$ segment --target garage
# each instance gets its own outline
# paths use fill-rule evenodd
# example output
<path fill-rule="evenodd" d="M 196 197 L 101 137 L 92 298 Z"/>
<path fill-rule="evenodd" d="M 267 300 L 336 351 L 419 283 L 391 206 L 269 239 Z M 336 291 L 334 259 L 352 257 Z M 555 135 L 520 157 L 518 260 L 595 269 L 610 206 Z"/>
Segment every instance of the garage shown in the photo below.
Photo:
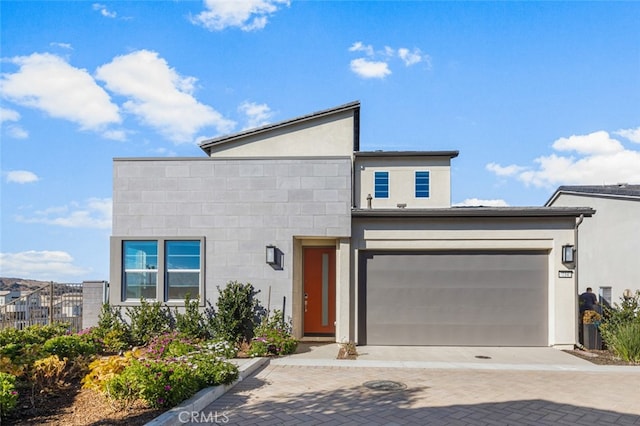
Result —
<path fill-rule="evenodd" d="M 494 251 L 359 251 L 358 304 L 358 333 L 361 344 L 375 345 L 482 346 L 549 346 L 548 319 L 548 274 L 549 252 L 540 250 Z"/>

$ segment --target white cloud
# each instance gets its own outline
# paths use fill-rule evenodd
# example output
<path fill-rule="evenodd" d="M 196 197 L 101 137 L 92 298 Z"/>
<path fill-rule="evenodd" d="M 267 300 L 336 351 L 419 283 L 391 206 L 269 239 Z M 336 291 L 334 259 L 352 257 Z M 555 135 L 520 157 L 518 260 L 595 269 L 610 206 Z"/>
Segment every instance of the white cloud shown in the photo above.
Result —
<path fill-rule="evenodd" d="M 32 217 L 17 216 L 16 220 L 25 223 L 38 223 L 73 228 L 86 228 L 109 229 L 112 223 L 112 199 L 91 198 L 81 204 L 75 202 L 68 206 L 58 206 L 34 212 Z"/>
<path fill-rule="evenodd" d="M 426 56 L 423 56 L 422 52 L 417 47 L 410 51 L 408 48 L 398 48 L 398 54 L 399 58 L 404 62 L 406 66 L 410 66 L 422 62 Z"/>
<path fill-rule="evenodd" d="M 17 111 L 5 108 L 0 108 L 0 123 L 9 122 L 15 122 L 19 121 L 21 116 L 20 115 Z"/>
<path fill-rule="evenodd" d="M 7 131 L 9 135 L 13 138 L 18 139 L 25 139 L 29 137 L 29 134 L 27 130 L 18 125 L 8 125 L 7 127 Z"/>
<path fill-rule="evenodd" d="M 370 61 L 364 58 L 359 58 L 351 61 L 350 66 L 351 70 L 359 76 L 363 78 L 383 78 L 391 74 L 388 64 L 385 62 L 374 61 Z"/>
<path fill-rule="evenodd" d="M 51 42 L 49 45 L 53 47 L 56 47 L 68 50 L 73 50 L 73 48 L 71 44 L 69 43 L 55 42 Z"/>
<path fill-rule="evenodd" d="M 469 198 L 460 203 L 453 204 L 453 206 L 462 207 L 470 207 L 474 206 L 476 207 L 480 206 L 489 207 L 507 207 L 508 203 L 501 199 L 487 199 Z"/>
<path fill-rule="evenodd" d="M 273 113 L 267 104 L 259 104 L 252 102 L 243 102 L 238 108 L 239 111 L 243 113 L 247 116 L 247 124 L 245 127 L 245 129 L 253 128 L 262 126 L 270 123 Z"/>
<path fill-rule="evenodd" d="M 193 77 L 182 77 L 153 51 L 141 50 L 125 55 L 116 57 L 109 63 L 98 68 L 96 72 L 96 78 L 105 82 L 108 90 L 130 98 L 123 106 L 125 110 L 136 116 L 144 123 L 152 127 L 169 139 L 177 143 L 193 142 L 194 134 L 204 127 L 213 126 L 221 133 L 229 132 L 236 125 L 233 121 L 226 119 L 211 107 L 200 103 L 193 97 L 194 86 L 197 80 Z"/>
<path fill-rule="evenodd" d="M 501 176 L 512 176 L 528 185 L 549 188 L 560 185 L 588 185 L 613 184 L 622 182 L 633 183 L 640 183 L 640 151 L 625 148 L 619 141 L 611 138 L 607 132 L 600 131 L 585 135 L 574 135 L 568 138 L 561 138 L 555 141 L 553 145 L 554 150 L 561 152 L 569 151 L 574 155 L 562 155 L 555 153 L 537 158 L 533 161 L 538 167 L 507 166 L 503 167 L 493 163 L 487 165 L 487 169 Z"/>
<path fill-rule="evenodd" d="M 367 55 L 369 56 L 373 56 L 374 54 L 374 50 L 372 46 L 370 45 L 364 45 L 362 42 L 358 41 L 353 44 L 349 49 L 350 52 L 363 52 Z"/>
<path fill-rule="evenodd" d="M 391 61 L 397 58 L 401 60 L 407 68 L 422 62 L 426 63 L 428 69 L 431 69 L 431 58 L 427 55 L 422 53 L 420 49 L 416 48 L 411 49 L 404 47 L 398 48 L 397 50 L 387 45 L 381 50 L 376 51 L 373 46 L 367 45 L 360 41 L 356 41 L 348 50 L 352 52 L 364 53 L 368 58 L 358 58 L 351 61 L 350 66 L 351 70 L 360 77 L 365 78 L 383 78 L 392 73 L 390 66 Z"/>
<path fill-rule="evenodd" d="M 102 133 L 102 136 L 107 139 L 119 141 L 125 141 L 127 138 L 127 132 L 123 130 L 109 130 Z"/>
<path fill-rule="evenodd" d="M 229 27 L 237 27 L 244 31 L 250 31 L 263 29 L 268 22 L 268 17 L 272 15 L 283 5 L 289 6 L 289 0 L 244 0 L 240 1 L 218 0 L 205 0 L 204 3 L 206 10 L 191 18 L 191 22 L 197 25 L 200 25 L 211 31 L 219 31 Z"/>
<path fill-rule="evenodd" d="M 640 143 L 640 127 L 633 129 L 622 129 L 618 131 L 614 132 L 614 134 L 621 136 L 624 138 L 636 143 Z"/>
<path fill-rule="evenodd" d="M 62 251 L 42 251 L 31 250 L 17 253 L 0 253 L 0 276 L 49 281 L 51 280 L 61 282 L 89 273 L 90 269 L 80 267 L 74 264 L 74 259 L 69 253 Z"/>
<path fill-rule="evenodd" d="M 18 183 L 20 184 L 37 182 L 40 178 L 34 173 L 29 171 L 21 170 L 16 170 L 12 171 L 8 171 L 6 174 L 6 181 L 9 183 Z"/>
<path fill-rule="evenodd" d="M 512 176 L 523 171 L 527 168 L 516 165 L 502 166 L 495 163 L 490 163 L 486 165 L 486 169 L 493 172 L 498 176 Z"/>
<path fill-rule="evenodd" d="M 555 150 L 562 151 L 575 151 L 581 154 L 610 154 L 622 151 L 624 149 L 621 143 L 614 139 L 610 138 L 608 133 L 604 131 L 600 131 L 585 135 L 573 135 L 568 138 L 561 138 L 555 141 L 552 146 Z"/>
<path fill-rule="evenodd" d="M 109 11 L 105 5 L 97 3 L 92 4 L 93 10 L 99 11 L 100 12 L 102 16 L 109 18 L 114 18 L 118 17 L 116 12 Z"/>
<path fill-rule="evenodd" d="M 21 105 L 35 108 L 45 112 L 53 117 L 65 119 L 77 123 L 84 130 L 99 130 L 110 124 L 121 122 L 117 106 L 111 102 L 109 96 L 94 80 L 86 70 L 75 68 L 58 56 L 46 53 L 35 53 L 29 56 L 15 57 L 9 60 L 21 68 L 13 74 L 4 73 L 0 82 L 0 90 L 4 98 Z"/>

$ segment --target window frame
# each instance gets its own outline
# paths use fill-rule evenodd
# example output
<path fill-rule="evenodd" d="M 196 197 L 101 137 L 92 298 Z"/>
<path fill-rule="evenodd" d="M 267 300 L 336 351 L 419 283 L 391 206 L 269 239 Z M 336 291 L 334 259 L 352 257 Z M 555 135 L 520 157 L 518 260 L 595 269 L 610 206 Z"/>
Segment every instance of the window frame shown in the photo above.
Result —
<path fill-rule="evenodd" d="M 431 194 L 431 181 L 430 170 L 414 170 L 414 198 L 419 199 L 429 199 Z M 426 173 L 427 183 L 426 196 L 420 196 L 418 186 L 418 173 Z M 420 184 L 423 185 L 425 184 Z"/>
<path fill-rule="evenodd" d="M 376 170 L 373 174 L 373 193 L 375 199 L 390 199 L 390 174 L 388 170 Z M 378 174 L 386 174 L 386 196 L 378 196 L 378 184 L 377 180 Z"/>
<path fill-rule="evenodd" d="M 122 292 L 124 300 L 134 300 L 127 298 L 128 288 L 140 287 L 144 288 L 149 287 L 155 287 L 155 296 L 148 299 L 153 300 L 157 300 L 158 295 L 159 255 L 158 241 L 154 239 L 145 239 L 141 240 L 137 239 L 135 240 L 126 240 L 122 242 L 122 267 L 121 269 L 122 273 L 121 277 L 122 283 Z M 127 243 L 155 243 L 155 254 L 153 255 L 155 258 L 155 268 L 150 267 L 145 258 L 149 255 L 146 251 L 139 251 L 144 254 L 145 264 L 140 267 L 127 268 L 129 261 L 126 259 L 130 256 L 127 253 Z M 155 274 L 155 280 L 150 280 L 155 284 L 146 286 L 138 284 L 139 285 L 129 285 L 127 278 L 129 274 Z M 137 299 L 138 300 L 143 297 L 148 298 L 141 294 Z"/>
<path fill-rule="evenodd" d="M 155 236 L 133 237 L 111 237 L 111 276 L 114 280 L 118 277 L 119 281 L 110 288 L 113 295 L 112 300 L 118 300 L 120 304 L 136 306 L 140 304 L 140 298 L 127 298 L 125 274 L 125 246 L 126 242 L 147 241 L 157 242 L 157 264 L 156 297 L 145 299 L 153 302 L 157 301 L 170 306 L 184 306 L 184 299 L 169 299 L 167 275 L 168 269 L 166 251 L 166 243 L 173 241 L 195 241 L 199 242 L 200 265 L 198 283 L 198 295 L 191 295 L 192 299 L 199 296 L 200 300 L 200 306 L 205 306 L 206 295 L 205 290 L 206 264 L 206 242 L 204 236 Z"/>
<path fill-rule="evenodd" d="M 202 244 L 200 241 L 193 239 L 164 239 L 164 259 L 165 263 L 163 272 L 164 274 L 164 302 L 175 301 L 180 301 L 184 302 L 184 298 L 170 298 L 170 283 L 169 276 L 170 272 L 179 274 L 184 273 L 191 273 L 198 272 L 198 297 L 202 293 L 201 288 L 203 269 L 203 261 Z M 170 268 L 169 261 L 170 254 L 169 253 L 168 247 L 170 243 L 177 243 L 180 242 L 199 242 L 198 265 L 198 269 L 188 268 Z M 190 295 L 191 300 L 197 296 Z M 179 285 L 174 287 L 180 287 Z"/>

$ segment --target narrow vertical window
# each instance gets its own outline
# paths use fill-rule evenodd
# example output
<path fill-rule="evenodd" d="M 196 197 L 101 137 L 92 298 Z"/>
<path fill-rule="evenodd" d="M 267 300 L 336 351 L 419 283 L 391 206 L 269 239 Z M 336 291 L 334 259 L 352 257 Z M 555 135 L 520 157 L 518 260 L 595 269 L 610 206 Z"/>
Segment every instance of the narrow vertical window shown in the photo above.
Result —
<path fill-rule="evenodd" d="M 123 241 L 123 262 L 124 266 L 123 287 L 123 300 L 144 298 L 147 299 L 156 299 L 157 295 L 158 259 L 158 245 L 156 241 Z"/>
<path fill-rule="evenodd" d="M 374 174 L 374 190 L 375 198 L 389 198 L 389 173 L 386 171 L 375 171 Z"/>
<path fill-rule="evenodd" d="M 415 198 L 429 198 L 430 194 L 430 171 L 415 171 Z"/>
<path fill-rule="evenodd" d="M 188 294 L 191 299 L 198 297 L 200 293 L 201 261 L 201 241 L 181 240 L 177 241 L 165 241 L 165 258 L 166 278 L 165 280 L 167 300 L 184 299 Z"/>

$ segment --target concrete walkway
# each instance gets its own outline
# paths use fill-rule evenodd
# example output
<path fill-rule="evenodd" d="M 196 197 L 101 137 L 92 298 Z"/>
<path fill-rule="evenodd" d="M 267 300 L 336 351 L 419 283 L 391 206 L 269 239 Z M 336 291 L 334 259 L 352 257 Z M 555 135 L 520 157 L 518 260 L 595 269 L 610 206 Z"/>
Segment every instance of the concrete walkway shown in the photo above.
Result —
<path fill-rule="evenodd" d="M 304 425 L 534 425 L 640 425 L 640 367 L 598 366 L 553 348 L 472 348 L 358 347 L 358 360 L 337 360 L 338 344 L 304 344 L 297 355 L 269 360 L 251 360 L 257 369 L 222 395 L 201 408 L 176 407 L 171 424 Z"/>

